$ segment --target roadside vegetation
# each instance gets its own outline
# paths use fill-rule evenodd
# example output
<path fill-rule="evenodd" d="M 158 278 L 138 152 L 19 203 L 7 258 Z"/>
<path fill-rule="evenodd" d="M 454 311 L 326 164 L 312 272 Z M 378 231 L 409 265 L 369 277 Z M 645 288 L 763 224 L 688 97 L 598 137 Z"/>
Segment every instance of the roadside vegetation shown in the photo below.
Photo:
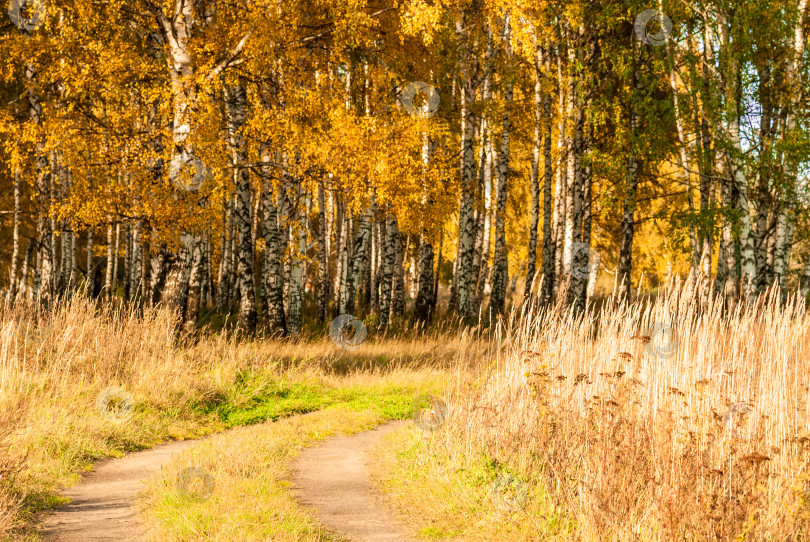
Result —
<path fill-rule="evenodd" d="M 60 489 L 75 482 L 94 461 L 157 445 L 167 440 L 195 438 L 242 425 L 257 424 L 340 405 L 356 411 L 372 410 L 379 420 L 402 417 L 423 385 L 438 381 L 459 359 L 460 339 L 440 334 L 424 334 L 418 342 L 394 334 L 379 341 L 369 340 L 353 352 L 338 349 L 324 336 L 305 341 L 262 339 L 249 340 L 208 330 L 194 337 L 178 337 L 175 316 L 169 311 L 101 308 L 78 297 L 45 313 L 20 304 L 0 312 L 0 539 L 31 540 L 38 513 L 61 504 Z"/>
<path fill-rule="evenodd" d="M 455 393 L 447 399 L 448 417 L 439 430 L 425 433 L 410 427 L 392 435 L 378 452 L 375 478 L 414 530 L 426 539 L 483 540 L 804 540 L 810 533 L 810 434 L 808 388 L 810 369 L 810 317 L 794 297 L 781 306 L 775 292 L 724 317 L 716 301 L 695 299 L 674 288 L 651 304 L 616 305 L 608 302 L 591 315 L 576 315 L 560 307 L 499 327 L 495 340 L 500 346 L 484 377 L 460 376 Z"/>
<path fill-rule="evenodd" d="M 289 463 L 299 450 L 329 436 L 361 431 L 388 420 L 413 417 L 416 397 L 427 392 L 444 400 L 446 407 L 424 410 L 436 429 L 413 423 L 387 437 L 374 453 L 372 478 L 412 532 L 424 540 L 746 540 L 801 540 L 810 534 L 810 426 L 809 421 L 810 317 L 795 296 L 782 303 L 775 291 L 725 313 L 711 296 L 700 298 L 671 285 L 656 298 L 628 305 L 607 300 L 588 312 L 576 312 L 561 303 L 520 318 L 515 313 L 485 333 L 473 328 L 370 337 L 354 351 L 338 350 L 327 338 L 249 340 L 208 330 L 195 336 L 180 337 L 171 312 L 100 310 L 78 299 L 42 315 L 19 305 L 0 319 L 0 380 L 2 405 L 1 504 L 4 539 L 31 540 L 35 513 L 58 505 L 60 487 L 73 483 L 93 461 L 172 440 L 219 433 L 182 455 L 149 484 L 142 511 L 159 540 L 332 540 L 289 493 Z M 207 471 L 219 489 L 205 502 L 186 502 L 176 486 L 178 473 L 193 465 Z M 103 410 L 98 399 L 110 388 L 126 391 Z"/>

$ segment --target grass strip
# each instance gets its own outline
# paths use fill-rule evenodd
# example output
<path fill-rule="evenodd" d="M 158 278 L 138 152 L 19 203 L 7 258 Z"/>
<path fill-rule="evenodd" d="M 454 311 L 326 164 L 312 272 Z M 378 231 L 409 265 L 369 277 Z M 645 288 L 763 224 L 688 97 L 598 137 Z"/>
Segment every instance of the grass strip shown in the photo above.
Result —
<path fill-rule="evenodd" d="M 316 412 L 239 428 L 214 436 L 178 457 L 149 483 L 141 507 L 156 541 L 228 540 L 234 542 L 262 540 L 287 541 L 335 541 L 340 539 L 320 527 L 309 511 L 297 504 L 290 491 L 290 462 L 301 449 L 333 436 L 348 435 L 372 428 L 390 419 L 404 419 L 412 415 L 413 391 L 404 386 L 371 386 L 365 390 L 353 389 L 344 390 L 347 401 L 327 406 Z M 187 468 L 198 468 L 209 474 L 212 482 L 210 495 L 205 499 L 193 499 L 178 488 L 178 475 Z"/>

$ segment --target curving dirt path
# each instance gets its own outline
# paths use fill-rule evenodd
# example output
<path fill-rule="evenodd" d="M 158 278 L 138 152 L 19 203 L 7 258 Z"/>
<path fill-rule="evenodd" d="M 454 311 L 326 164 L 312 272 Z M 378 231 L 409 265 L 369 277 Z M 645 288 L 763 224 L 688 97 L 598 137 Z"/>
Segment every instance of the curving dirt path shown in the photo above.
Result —
<path fill-rule="evenodd" d="M 295 490 L 300 501 L 316 509 L 316 516 L 324 525 L 354 541 L 375 542 L 387 541 L 414 542 L 397 524 L 375 497 L 369 483 L 367 453 L 381 437 L 401 426 L 403 422 L 393 422 L 349 437 L 330 438 L 321 445 L 303 450 L 293 465 Z M 98 462 L 80 483 L 63 493 L 72 502 L 44 515 L 40 534 L 46 542 L 83 542 L 92 541 L 137 542 L 148 536 L 137 516 L 135 500 L 145 481 L 178 454 L 202 441 L 198 439 L 171 442 L 147 451 L 132 453 L 122 458 Z"/>
<path fill-rule="evenodd" d="M 106 460 L 96 464 L 80 483 L 67 490 L 63 495 L 71 499 L 70 503 L 58 508 L 44 517 L 41 533 L 44 540 L 50 542 L 111 541 L 120 542 L 141 540 L 146 534 L 137 517 L 134 505 L 136 497 L 142 487 L 142 483 L 180 452 L 200 442 L 200 440 L 188 440 L 171 442 L 149 450 L 133 453 L 119 459 Z"/>
<path fill-rule="evenodd" d="M 330 529 L 354 541 L 373 542 L 391 541 L 414 542 L 386 511 L 373 492 L 369 483 L 368 462 L 368 452 L 382 436 L 402 426 L 403 422 L 394 422 L 348 437 L 331 438 L 319 446 L 303 450 L 294 464 L 294 486 L 298 498 L 304 504 L 315 508 L 318 520 Z"/>

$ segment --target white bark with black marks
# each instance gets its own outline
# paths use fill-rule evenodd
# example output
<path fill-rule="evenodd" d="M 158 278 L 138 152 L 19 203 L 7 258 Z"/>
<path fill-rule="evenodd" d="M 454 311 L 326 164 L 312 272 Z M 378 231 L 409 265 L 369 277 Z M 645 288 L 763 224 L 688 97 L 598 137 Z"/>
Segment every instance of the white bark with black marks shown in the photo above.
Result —
<path fill-rule="evenodd" d="M 251 212 L 251 191 L 249 171 L 247 164 L 246 151 L 242 131 L 247 115 L 247 98 L 244 86 L 240 83 L 232 86 L 225 86 L 223 90 L 224 96 L 229 147 L 233 179 L 236 190 L 236 198 L 234 212 L 237 234 L 237 278 L 239 282 L 240 298 L 238 323 L 239 327 L 248 333 L 252 333 L 255 329 L 257 322 L 254 279 L 254 251 Z"/>

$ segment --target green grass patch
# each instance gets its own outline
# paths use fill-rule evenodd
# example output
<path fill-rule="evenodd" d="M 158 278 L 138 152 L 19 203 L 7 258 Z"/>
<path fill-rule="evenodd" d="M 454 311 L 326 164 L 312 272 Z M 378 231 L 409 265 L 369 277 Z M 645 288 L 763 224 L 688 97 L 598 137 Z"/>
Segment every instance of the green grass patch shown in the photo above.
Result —
<path fill-rule="evenodd" d="M 399 513 L 400 517 L 424 540 L 447 540 L 516 542 L 520 540 L 574 539 L 575 524 L 565 511 L 556 506 L 544 488 L 505 468 L 480 451 L 467 455 L 454 444 L 452 439 L 442 431 L 424 433 L 414 426 L 409 425 L 383 439 L 373 452 L 374 460 L 370 462 L 373 483 L 382 489 Z M 500 480 L 515 480 L 513 484 L 495 483 Z"/>
<path fill-rule="evenodd" d="M 413 410 L 413 397 L 417 390 L 413 385 L 407 386 L 387 384 L 383 386 L 374 383 L 374 379 L 369 379 L 368 384 L 352 385 L 324 381 L 300 382 L 266 373 L 253 373 L 241 375 L 224 396 L 195 405 L 195 410 L 204 415 L 215 414 L 226 428 L 277 420 L 287 416 L 312 412 L 334 405 L 342 405 L 351 410 L 379 409 L 387 419 L 404 419 L 411 415 Z"/>

